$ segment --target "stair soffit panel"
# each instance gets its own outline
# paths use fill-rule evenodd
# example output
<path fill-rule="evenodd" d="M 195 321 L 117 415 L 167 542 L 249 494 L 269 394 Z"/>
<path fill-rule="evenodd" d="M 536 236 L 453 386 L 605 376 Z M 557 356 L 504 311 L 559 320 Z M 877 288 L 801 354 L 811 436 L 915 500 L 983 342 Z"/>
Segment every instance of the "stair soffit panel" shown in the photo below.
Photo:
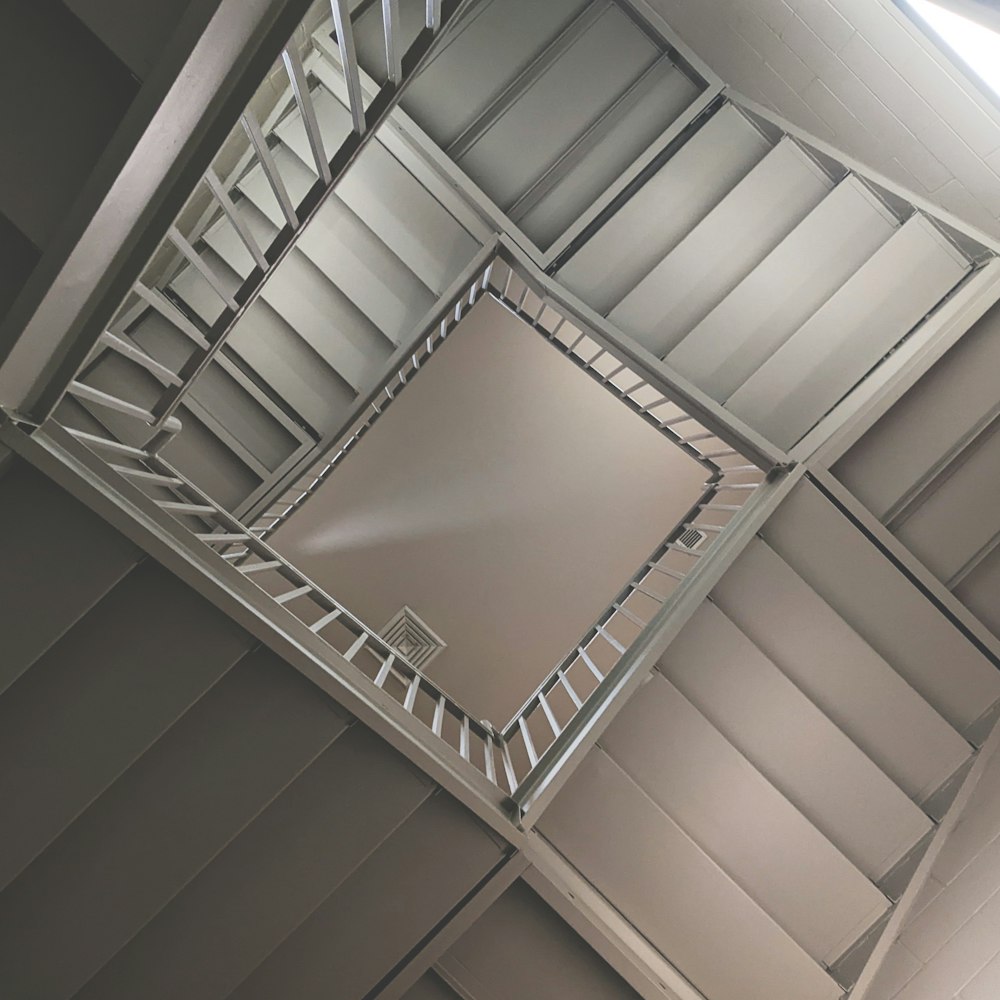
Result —
<path fill-rule="evenodd" d="M 601 749 L 592 750 L 541 818 L 538 830 L 616 906 L 705 996 L 717 1000 L 836 1000 L 843 990 L 653 802 Z M 719 962 L 720 943 L 726 942 L 726 962 Z M 595 798 L 604 804 L 600 812 L 593 810 Z"/>
<path fill-rule="evenodd" d="M 540 254 L 589 207 L 591 199 L 609 184 L 615 187 L 636 156 L 651 146 L 707 84 L 683 59 L 667 79 L 676 98 L 656 102 L 663 113 L 658 126 L 652 112 L 640 110 L 656 92 L 652 62 L 679 58 L 675 50 L 613 2 L 546 4 L 544 14 L 521 0 L 496 0 L 484 5 L 435 57 L 401 103 L 422 136 L 420 141 L 437 144 L 437 156 L 459 177 L 469 177 L 474 201 L 488 201 L 487 215 L 506 220 L 503 211 L 510 208 L 538 244 Z M 592 105 L 573 104 L 575 119 L 545 117 L 545 102 L 559 101 L 559 93 L 577 94 L 589 89 L 595 91 Z M 360 20 L 361 48 L 370 52 L 369 63 L 378 56 L 377 33 L 381 26 L 375 11 Z M 514 147 L 523 154 L 505 170 L 498 162 Z M 614 139 L 618 162 L 609 162 L 606 141 Z M 617 38 L 621 52 L 609 58 L 607 48 Z M 518 210 L 518 202 L 528 194 L 532 208 Z M 483 46 L 488 46 L 490 71 L 484 72 Z M 510 170 L 525 176 L 511 187 Z M 595 46 L 597 74 L 587 48 Z M 633 56 L 637 50 L 645 54 L 637 61 Z M 462 94 L 461 108 L 454 102 Z"/>

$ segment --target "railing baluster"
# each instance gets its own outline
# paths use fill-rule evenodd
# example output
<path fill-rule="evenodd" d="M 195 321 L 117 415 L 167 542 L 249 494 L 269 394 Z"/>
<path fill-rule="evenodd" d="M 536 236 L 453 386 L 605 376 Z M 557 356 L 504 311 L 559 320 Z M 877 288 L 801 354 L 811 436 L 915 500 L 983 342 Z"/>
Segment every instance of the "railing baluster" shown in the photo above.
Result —
<path fill-rule="evenodd" d="M 144 449 L 132 446 L 73 428 L 65 428 L 69 434 L 91 447 L 105 450 L 143 460 L 148 459 L 150 455 Z"/>
<path fill-rule="evenodd" d="M 353 658 L 365 645 L 369 637 L 367 633 L 363 632 L 350 647 L 346 653 L 342 654 L 347 661 L 351 662 Z"/>
<path fill-rule="evenodd" d="M 297 214 L 260 127 L 259 123 L 253 113 L 247 110 L 241 119 L 245 131 L 260 163 L 262 170 L 277 201 L 288 226 L 296 229 L 299 224 Z"/>
<path fill-rule="evenodd" d="M 470 720 L 468 716 L 463 714 L 460 735 L 460 743 L 459 750 L 460 754 L 465 760 L 470 761 Z"/>
<path fill-rule="evenodd" d="M 219 533 L 211 532 L 209 533 L 196 533 L 195 537 L 211 545 L 224 543 L 229 544 L 236 542 L 251 540 L 252 536 L 245 533 Z"/>
<path fill-rule="evenodd" d="M 509 792 L 513 795 L 516 791 L 518 785 L 518 781 L 511 757 L 509 744 L 505 742 L 500 743 L 501 752 L 501 756 Z"/>
<path fill-rule="evenodd" d="M 648 623 L 644 621 L 620 603 L 616 603 L 612 606 L 629 621 L 641 628 L 645 627 Z"/>
<path fill-rule="evenodd" d="M 497 785 L 497 780 L 496 769 L 494 755 L 494 742 L 491 734 L 487 734 L 483 738 L 485 773 L 487 778 L 492 784 Z"/>
<path fill-rule="evenodd" d="M 678 581 L 682 581 L 685 577 L 685 574 L 671 568 L 662 566 L 654 562 L 647 563 L 649 569 L 667 576 Z"/>
<path fill-rule="evenodd" d="M 602 626 L 598 625 L 596 628 L 597 633 L 601 635 L 618 653 L 625 653 L 625 647 L 616 639 Z"/>
<path fill-rule="evenodd" d="M 279 605 L 283 605 L 291 601 L 312 591 L 311 586 L 301 586 L 284 593 L 274 598 Z"/>
<path fill-rule="evenodd" d="M 407 712 L 412 713 L 422 677 L 415 673 L 407 689 L 403 705 L 404 708 Z"/>
<path fill-rule="evenodd" d="M 374 681 L 375 685 L 381 689 L 384 685 L 390 674 L 395 657 L 394 652 L 384 660 Z"/>
<path fill-rule="evenodd" d="M 136 345 L 105 330 L 100 336 L 99 343 L 150 372 L 160 381 L 169 385 L 178 385 L 182 383 L 178 375 L 166 366 L 157 361 Z"/>
<path fill-rule="evenodd" d="M 298 50 L 293 44 L 283 50 L 282 57 L 306 134 L 317 172 L 324 185 L 331 184 L 332 176 L 322 139 L 306 76 Z"/>
<path fill-rule="evenodd" d="M 573 702 L 576 709 L 582 708 L 583 703 L 576 691 L 573 687 L 564 671 L 560 670 L 557 675 L 561 684 Z"/>
<path fill-rule="evenodd" d="M 238 567 L 238 568 L 244 575 L 248 575 L 273 569 L 280 567 L 282 563 L 276 559 Z M 313 625 L 313 631 L 318 631 L 317 627 Z M 246 553 L 241 554 L 246 556 Z"/>
<path fill-rule="evenodd" d="M 151 412 L 137 405 L 109 394 L 78 381 L 73 381 L 68 388 L 68 392 L 75 397 L 134 418 L 149 426 L 153 426 L 155 419 Z M 181 430 L 181 422 L 176 418 L 172 417 L 164 422 L 163 429 L 175 433 Z"/>
<path fill-rule="evenodd" d="M 440 737 L 442 735 L 443 721 L 446 703 L 446 695 L 440 694 L 436 703 L 432 723 L 432 731 L 435 735 Z"/>
<path fill-rule="evenodd" d="M 441 21 L 441 0 L 427 0 L 426 5 L 426 16 L 425 23 L 427 27 L 436 32 L 440 29 Z"/>
<path fill-rule="evenodd" d="M 331 4 L 334 24 L 341 62 L 347 86 L 350 109 L 354 131 L 360 135 L 364 133 L 367 126 L 354 37 L 350 14 L 345 0 L 332 0 Z"/>
<path fill-rule="evenodd" d="M 235 312 L 238 308 L 236 301 L 226 289 L 217 275 L 175 226 L 171 226 L 168 231 L 168 236 L 171 241 L 228 308 Z"/>
<path fill-rule="evenodd" d="M 604 680 L 604 674 L 598 669 L 584 648 L 581 646 L 576 649 L 578 653 L 591 672 L 599 682 Z"/>
<path fill-rule="evenodd" d="M 263 252 L 229 194 L 211 166 L 206 171 L 204 179 L 206 183 L 223 212 L 256 265 L 262 270 L 267 270 L 268 264 Z"/>
<path fill-rule="evenodd" d="M 563 728 L 559 725 L 544 693 L 539 692 L 538 698 L 544 714 L 553 733 L 553 737 L 558 737 Z"/>
<path fill-rule="evenodd" d="M 318 634 L 328 625 L 339 618 L 343 611 L 338 608 L 327 613 L 320 618 L 310 626 L 311 631 Z"/>
<path fill-rule="evenodd" d="M 183 481 L 177 477 L 153 472 L 143 469 L 137 469 L 109 463 L 109 468 L 121 475 L 154 485 L 169 486 L 176 486 L 183 485 Z"/>
<path fill-rule="evenodd" d="M 522 736 L 530 765 L 533 767 L 538 763 L 538 755 L 531 737 L 526 720 L 523 714 L 518 719 L 518 726 Z"/>
<path fill-rule="evenodd" d="M 398 84 L 402 77 L 402 52 L 400 40 L 401 27 L 399 9 L 399 0 L 382 0 L 383 22 L 388 81 L 393 84 Z"/>
<path fill-rule="evenodd" d="M 157 505 L 162 509 L 168 512 L 176 514 L 184 514 L 193 516 L 203 514 L 213 514 L 217 513 L 217 509 L 208 505 L 196 504 L 183 501 L 157 500 Z"/>

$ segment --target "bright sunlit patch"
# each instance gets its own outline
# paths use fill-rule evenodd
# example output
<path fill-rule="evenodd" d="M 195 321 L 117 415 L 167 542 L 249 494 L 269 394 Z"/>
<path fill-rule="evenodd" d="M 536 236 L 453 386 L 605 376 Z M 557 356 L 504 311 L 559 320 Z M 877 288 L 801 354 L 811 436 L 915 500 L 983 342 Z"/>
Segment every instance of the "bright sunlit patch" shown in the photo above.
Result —
<path fill-rule="evenodd" d="M 1000 96 L 1000 35 L 975 21 L 946 9 L 928 0 L 910 0 L 912 6 L 985 83 Z"/>

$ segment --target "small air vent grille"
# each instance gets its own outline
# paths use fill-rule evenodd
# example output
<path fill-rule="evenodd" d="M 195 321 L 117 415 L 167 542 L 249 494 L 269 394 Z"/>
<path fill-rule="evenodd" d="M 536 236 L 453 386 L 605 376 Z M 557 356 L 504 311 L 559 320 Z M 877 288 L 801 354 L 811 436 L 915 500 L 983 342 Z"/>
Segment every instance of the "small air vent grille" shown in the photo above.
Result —
<path fill-rule="evenodd" d="M 696 549 L 702 544 L 707 537 L 707 534 L 694 528 L 686 528 L 677 539 L 677 543 L 687 548 Z"/>
<path fill-rule="evenodd" d="M 448 645 L 411 609 L 405 605 L 381 630 L 381 636 L 414 666 L 423 668 Z"/>

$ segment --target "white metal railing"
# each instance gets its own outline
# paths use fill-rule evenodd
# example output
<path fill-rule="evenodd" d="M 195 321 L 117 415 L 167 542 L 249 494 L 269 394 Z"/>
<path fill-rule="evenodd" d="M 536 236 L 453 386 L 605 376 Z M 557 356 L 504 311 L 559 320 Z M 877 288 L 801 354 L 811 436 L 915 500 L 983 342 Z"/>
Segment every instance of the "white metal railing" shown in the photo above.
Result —
<path fill-rule="evenodd" d="M 252 530 L 261 538 L 268 537 L 320 488 L 340 463 L 356 446 L 377 420 L 453 331 L 465 314 L 488 288 L 494 264 L 492 260 L 460 293 L 442 307 L 440 318 L 420 339 L 398 368 L 389 372 L 377 388 L 367 404 L 342 430 L 334 446 L 270 502 L 267 509 L 253 520 Z"/>
<path fill-rule="evenodd" d="M 152 403 L 139 404 L 87 386 L 85 374 L 93 353 L 62 390 L 93 405 L 133 417 L 152 429 L 156 435 L 148 450 L 158 450 L 181 428 L 176 413 L 196 380 L 211 365 L 242 315 L 256 300 L 276 268 L 295 245 L 302 232 L 398 102 L 403 91 L 422 66 L 440 34 L 474 0 L 427 0 L 424 27 L 404 50 L 399 8 L 396 1 L 382 3 L 383 30 L 388 70 L 375 95 L 366 103 L 361 85 L 348 0 L 330 0 L 337 42 L 347 87 L 351 127 L 344 135 L 323 135 L 317 116 L 309 80 L 294 38 L 281 54 L 290 96 L 289 110 L 298 110 L 305 131 L 317 179 L 300 201 L 294 203 L 272 156 L 264 129 L 249 104 L 240 120 L 250 149 L 240 162 L 241 172 L 259 166 L 280 208 L 285 223 L 267 246 L 261 245 L 241 213 L 230 183 L 222 180 L 214 165 L 209 167 L 202 180 L 122 304 L 115 321 L 95 346 L 95 351 L 112 350 L 155 375 L 162 386 Z M 236 290 L 215 271 L 195 232 L 182 222 L 195 200 L 207 190 L 213 205 L 207 217 L 227 221 L 251 257 L 254 267 Z M 147 308 L 155 311 L 186 338 L 187 356 L 175 369 L 154 361 L 115 332 L 124 318 Z M 164 293 L 154 275 L 165 257 L 176 257 L 197 273 L 223 309 L 210 328 L 184 311 Z M 205 212 L 195 230 L 205 230 Z"/>
<path fill-rule="evenodd" d="M 369 678 L 376 687 L 391 695 L 407 712 L 424 723 L 433 735 L 446 742 L 494 784 L 501 784 L 497 777 L 512 773 L 498 736 L 490 725 L 479 720 L 359 618 L 203 492 L 158 454 L 77 429 L 63 428 L 107 462 L 111 469 L 148 494 L 160 509 L 181 522 L 195 538 L 257 586 Z"/>
<path fill-rule="evenodd" d="M 749 475 L 741 468 L 728 473 L 721 470 L 706 483 L 704 492 L 689 512 L 642 565 L 589 629 L 540 684 L 501 732 L 509 751 L 520 788 L 588 699 L 599 698 L 606 679 L 699 561 L 707 555 L 733 518 L 765 478 L 761 469 Z"/>
<path fill-rule="evenodd" d="M 159 443 L 176 432 L 167 426 L 144 448 L 78 429 L 65 429 L 107 462 L 112 470 L 146 492 L 161 510 L 180 521 L 197 541 L 251 581 L 363 673 L 495 785 L 507 792 L 519 810 L 559 763 L 559 753 L 575 723 L 606 691 L 623 659 L 654 627 L 657 618 L 693 569 L 710 553 L 771 469 L 747 459 L 740 448 L 684 410 L 670 386 L 606 343 L 572 314 L 536 290 L 536 277 L 501 248 L 436 307 L 433 324 L 413 341 L 413 349 L 372 394 L 324 455 L 248 526 L 199 489 L 160 455 Z M 706 470 L 703 493 L 657 549 L 646 559 L 591 627 L 548 674 L 501 732 L 476 718 L 341 603 L 298 570 L 265 540 L 314 494 L 458 326 L 469 310 L 485 295 L 493 297 Z M 149 411 L 99 400 L 87 386 L 73 391 L 89 402 L 106 405 L 147 424 Z M 148 368 L 153 361 L 129 345 L 133 362 Z"/>

